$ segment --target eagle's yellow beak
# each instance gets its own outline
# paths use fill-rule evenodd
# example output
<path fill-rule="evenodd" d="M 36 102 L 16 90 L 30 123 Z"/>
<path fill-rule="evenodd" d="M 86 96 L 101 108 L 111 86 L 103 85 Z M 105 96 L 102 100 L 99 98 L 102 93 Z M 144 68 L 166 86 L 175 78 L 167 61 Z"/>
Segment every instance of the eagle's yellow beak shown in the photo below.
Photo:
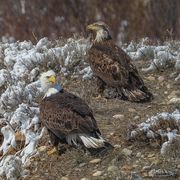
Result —
<path fill-rule="evenodd" d="M 87 26 L 87 30 L 97 30 L 99 28 L 95 25 L 97 24 L 91 24 Z"/>
<path fill-rule="evenodd" d="M 48 78 L 49 82 L 50 82 L 54 84 L 56 83 L 56 77 L 55 76 L 51 76 Z"/>

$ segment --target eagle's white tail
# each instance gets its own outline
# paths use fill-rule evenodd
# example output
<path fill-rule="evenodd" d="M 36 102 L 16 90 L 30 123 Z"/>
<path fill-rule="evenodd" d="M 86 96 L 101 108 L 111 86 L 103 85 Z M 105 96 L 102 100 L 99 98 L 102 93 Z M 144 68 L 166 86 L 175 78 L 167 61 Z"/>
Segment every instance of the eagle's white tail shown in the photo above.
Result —
<path fill-rule="evenodd" d="M 95 138 L 91 136 L 85 134 L 81 134 L 81 136 L 79 133 L 79 136 L 83 143 L 86 148 L 99 148 L 104 147 L 105 140 L 99 135 L 99 139 L 97 138 Z"/>
<path fill-rule="evenodd" d="M 93 137 L 89 135 L 82 133 L 72 133 L 74 134 L 69 134 L 66 139 L 68 144 L 78 146 L 79 144 L 79 140 L 81 140 L 83 144 L 86 148 L 100 148 L 105 146 L 105 142 L 106 142 L 98 133 L 98 138 Z"/>

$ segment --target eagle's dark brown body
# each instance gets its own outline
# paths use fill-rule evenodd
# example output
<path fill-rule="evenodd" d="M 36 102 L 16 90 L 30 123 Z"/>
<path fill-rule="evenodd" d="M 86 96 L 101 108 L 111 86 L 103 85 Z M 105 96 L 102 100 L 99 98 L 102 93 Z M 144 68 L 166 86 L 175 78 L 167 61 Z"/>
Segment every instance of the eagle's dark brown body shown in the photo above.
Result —
<path fill-rule="evenodd" d="M 98 42 L 94 42 L 94 43 L 88 53 L 88 57 L 89 63 L 94 74 L 97 77 L 106 85 L 110 87 L 116 88 L 122 98 L 137 102 L 143 101 L 147 101 L 151 99 L 152 95 L 148 90 L 138 72 L 136 68 L 132 63 L 130 57 L 120 48 L 114 44 L 112 40 L 103 40 L 105 41 Z"/>
<path fill-rule="evenodd" d="M 42 101 L 40 105 L 40 117 L 43 124 L 48 130 L 52 142 L 54 146 L 57 146 L 59 142 L 76 146 L 83 146 L 83 144 L 81 140 L 78 136 L 75 138 L 75 144 L 73 141 L 72 136 L 78 134 L 84 134 L 88 136 L 91 136 L 95 138 L 99 138 L 100 132 L 97 126 L 97 124 L 92 112 L 92 111 L 86 103 L 80 98 L 74 95 L 63 90 L 63 91 L 56 94 L 52 95 L 49 97 L 45 97 Z M 110 145 L 109 143 L 106 144 Z"/>

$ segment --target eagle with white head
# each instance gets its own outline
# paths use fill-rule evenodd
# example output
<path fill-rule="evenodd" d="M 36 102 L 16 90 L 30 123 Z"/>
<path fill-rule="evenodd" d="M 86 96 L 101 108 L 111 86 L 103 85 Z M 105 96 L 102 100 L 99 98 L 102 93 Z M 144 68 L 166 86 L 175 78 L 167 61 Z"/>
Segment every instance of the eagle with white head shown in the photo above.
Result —
<path fill-rule="evenodd" d="M 85 101 L 73 94 L 65 91 L 61 88 L 60 79 L 56 75 L 54 71 L 50 70 L 50 71 L 43 73 L 40 78 L 41 85 L 45 95 L 40 104 L 40 118 L 42 123 L 47 129 L 49 133 L 51 142 L 57 148 L 59 143 L 66 144 L 76 147 L 81 147 L 87 149 L 90 153 L 95 154 L 114 147 L 112 145 L 102 138 L 100 131 L 98 127 L 92 111 L 89 106 L 85 102 Z"/>

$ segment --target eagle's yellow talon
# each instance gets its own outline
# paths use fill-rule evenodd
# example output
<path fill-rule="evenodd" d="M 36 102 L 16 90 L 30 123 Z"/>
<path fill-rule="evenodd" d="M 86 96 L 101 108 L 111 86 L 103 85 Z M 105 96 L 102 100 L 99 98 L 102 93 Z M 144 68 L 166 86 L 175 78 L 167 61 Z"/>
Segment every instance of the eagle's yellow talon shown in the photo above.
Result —
<path fill-rule="evenodd" d="M 47 153 L 50 157 L 50 155 L 58 154 L 58 151 L 56 147 L 55 147 L 52 149 L 47 151 Z"/>

